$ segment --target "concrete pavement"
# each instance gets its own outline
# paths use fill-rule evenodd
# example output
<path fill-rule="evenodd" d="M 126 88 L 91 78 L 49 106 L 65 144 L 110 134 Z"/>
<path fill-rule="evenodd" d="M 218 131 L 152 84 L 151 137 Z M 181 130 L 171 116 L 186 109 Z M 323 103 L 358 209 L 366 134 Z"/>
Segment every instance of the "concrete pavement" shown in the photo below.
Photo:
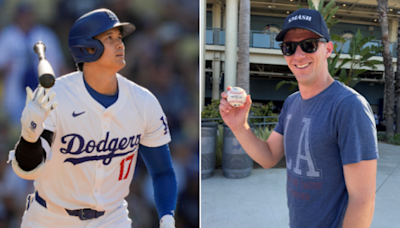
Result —
<path fill-rule="evenodd" d="M 231 228 L 263 228 L 267 227 L 276 228 L 287 228 L 289 222 L 286 195 L 286 168 L 274 168 L 272 169 L 253 169 L 249 177 L 241 179 L 230 179 L 223 177 L 221 169 L 215 170 L 213 176 L 207 179 L 201 180 L 201 228 L 218 228 L 222 227 Z M 379 142 L 379 154 L 377 176 L 377 187 L 375 210 L 374 216 L 371 228 L 385 228 L 400 227 L 400 146 L 396 146 Z"/>

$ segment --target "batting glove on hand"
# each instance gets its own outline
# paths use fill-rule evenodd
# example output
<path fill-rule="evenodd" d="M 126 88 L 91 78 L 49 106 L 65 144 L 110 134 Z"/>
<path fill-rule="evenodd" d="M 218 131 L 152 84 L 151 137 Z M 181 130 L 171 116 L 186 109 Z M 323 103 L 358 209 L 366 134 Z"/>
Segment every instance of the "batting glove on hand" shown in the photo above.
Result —
<path fill-rule="evenodd" d="M 171 215 L 165 215 L 161 218 L 160 223 L 160 228 L 175 228 L 175 221 L 173 216 Z"/>
<path fill-rule="evenodd" d="M 22 131 L 21 136 L 27 141 L 32 143 L 36 142 L 43 131 L 44 127 L 44 121 L 52 109 L 57 108 L 58 102 L 53 100 L 56 94 L 53 92 L 49 93 L 49 89 L 45 89 L 40 86 L 34 91 L 34 95 L 30 87 L 26 87 L 27 96 L 26 101 L 26 105 L 22 113 L 21 123 L 22 125 Z"/>

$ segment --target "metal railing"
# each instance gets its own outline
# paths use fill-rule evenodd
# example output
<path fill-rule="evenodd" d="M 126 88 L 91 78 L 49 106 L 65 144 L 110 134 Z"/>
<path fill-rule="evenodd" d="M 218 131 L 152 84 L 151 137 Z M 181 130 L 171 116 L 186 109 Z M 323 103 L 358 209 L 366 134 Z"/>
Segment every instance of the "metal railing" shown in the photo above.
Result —
<path fill-rule="evenodd" d="M 273 49 L 280 49 L 279 44 L 275 39 L 275 38 L 278 33 L 274 32 L 268 32 L 252 30 L 250 33 L 250 47 L 258 48 Z M 225 46 L 225 28 L 206 28 L 206 45 L 218 45 Z M 350 39 L 346 39 L 345 43 L 332 42 L 338 44 L 337 51 L 342 50 L 341 54 L 348 54 L 350 46 Z M 392 54 L 392 58 L 397 56 L 397 42 L 390 42 L 390 50 Z M 374 45 L 379 47 L 382 46 L 381 40 L 372 40 L 364 45 L 364 48 L 368 46 Z M 382 54 L 378 54 L 377 56 L 382 56 Z"/>
<path fill-rule="evenodd" d="M 207 28 L 206 31 L 206 44 L 209 45 L 225 45 L 225 29 L 221 28 Z"/>
<path fill-rule="evenodd" d="M 255 125 L 261 127 L 261 126 L 265 128 L 265 127 L 269 126 L 273 126 L 277 124 L 279 122 L 267 122 L 267 119 L 279 118 L 279 116 L 251 116 L 247 118 L 250 123 L 252 119 L 262 119 L 262 122 L 255 123 L 251 123 L 251 125 Z M 221 118 L 202 118 L 201 120 L 202 122 L 215 121 L 219 121 L 223 119 Z"/>

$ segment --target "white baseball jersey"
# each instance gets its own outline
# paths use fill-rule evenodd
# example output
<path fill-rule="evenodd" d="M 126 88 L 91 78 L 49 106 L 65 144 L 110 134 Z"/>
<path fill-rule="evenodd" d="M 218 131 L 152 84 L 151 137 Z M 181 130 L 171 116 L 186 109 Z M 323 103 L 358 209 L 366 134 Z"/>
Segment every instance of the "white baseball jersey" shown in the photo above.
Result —
<path fill-rule="evenodd" d="M 106 109 L 94 99 L 85 88 L 82 72 L 74 72 L 58 79 L 52 89 L 56 94 L 55 98 L 59 104 L 57 108 L 51 112 L 45 122 L 45 129 L 54 132 L 53 141 L 51 149 L 47 154 L 47 159 L 45 169 L 41 176 L 35 180 L 35 188 L 46 201 L 71 210 L 90 208 L 100 211 L 107 211 L 117 208 L 128 194 L 130 185 L 134 172 L 137 159 L 139 144 L 149 147 L 157 147 L 167 144 L 171 140 L 166 118 L 158 101 L 150 91 L 117 74 L 119 92 L 117 101 Z"/>

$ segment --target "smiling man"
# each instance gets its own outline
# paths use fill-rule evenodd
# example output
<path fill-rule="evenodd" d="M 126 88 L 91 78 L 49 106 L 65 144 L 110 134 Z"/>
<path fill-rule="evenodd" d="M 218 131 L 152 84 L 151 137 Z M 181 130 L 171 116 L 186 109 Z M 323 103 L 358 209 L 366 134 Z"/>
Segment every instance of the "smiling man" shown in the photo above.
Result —
<path fill-rule="evenodd" d="M 227 94 L 223 91 L 219 108 L 222 118 L 231 129 L 247 153 L 257 162 L 265 168 L 273 167 L 285 154 L 287 165 L 287 193 L 290 223 L 290 228 L 365 228 L 370 227 L 374 211 L 377 161 L 378 156 L 377 141 L 374 118 L 370 107 L 366 99 L 352 89 L 333 79 L 328 70 L 327 59 L 331 55 L 333 47 L 325 21 L 318 11 L 307 9 L 300 9 L 288 16 L 285 20 L 282 31 L 276 37 L 276 41 L 283 41 L 280 45 L 288 66 L 295 76 L 299 86 L 299 92 L 294 93 L 286 99 L 277 125 L 267 141 L 260 140 L 252 132 L 247 122 L 247 117 L 252 103 L 249 94 L 245 105 L 241 107 L 231 107 L 226 99 Z"/>
<path fill-rule="evenodd" d="M 168 144 L 171 139 L 165 115 L 157 99 L 148 90 L 116 73 L 125 67 L 125 48 L 122 38 L 133 32 L 136 27 L 130 23 L 121 23 L 115 14 L 107 9 L 98 9 L 85 14 L 74 23 L 69 34 L 69 48 L 79 70 L 57 79 L 55 85 L 50 91 L 39 86 L 34 93 L 27 87 L 27 102 L 21 117 L 22 133 L 15 150 L 10 153 L 13 169 L 21 178 L 35 180 L 35 193 L 28 196 L 26 210 L 24 214 L 21 227 L 98 227 L 105 228 L 112 227 L 131 228 L 132 222 L 128 215 L 127 202 L 123 199 L 128 195 L 134 172 L 139 151 L 153 179 L 155 202 L 159 216 L 161 228 L 175 228 L 174 214 L 177 198 L 177 184 L 173 168 Z"/>

